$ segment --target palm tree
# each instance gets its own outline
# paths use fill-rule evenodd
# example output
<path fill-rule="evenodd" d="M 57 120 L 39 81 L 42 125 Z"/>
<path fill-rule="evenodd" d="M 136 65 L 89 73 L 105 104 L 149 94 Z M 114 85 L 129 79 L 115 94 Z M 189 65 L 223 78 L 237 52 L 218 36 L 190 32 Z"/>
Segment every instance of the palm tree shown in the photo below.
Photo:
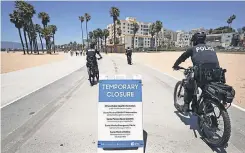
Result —
<path fill-rule="evenodd" d="M 27 54 L 29 54 L 29 49 L 28 45 L 27 36 L 26 37 L 28 29 L 26 24 L 25 23 L 24 21 L 23 28 L 24 35 L 26 48 L 27 50 Z"/>
<path fill-rule="evenodd" d="M 243 28 L 242 26 L 243 33 L 245 33 L 245 25 Z"/>
<path fill-rule="evenodd" d="M 122 43 L 121 39 L 122 31 L 120 26 L 118 29 L 117 27 L 117 33 L 120 39 L 119 38 L 119 43 Z"/>
<path fill-rule="evenodd" d="M 26 28 L 24 28 L 28 31 L 26 31 L 28 36 L 31 50 L 31 54 L 33 50 L 32 49 L 33 47 L 36 51 L 37 49 L 36 43 L 35 30 L 34 25 L 32 19 L 32 18 L 36 12 L 33 6 L 30 4 L 24 1 L 16 1 L 15 3 L 15 7 L 21 12 L 23 19 L 25 23 Z"/>
<path fill-rule="evenodd" d="M 50 43 L 50 39 L 52 36 L 52 28 L 50 26 L 46 26 L 48 27 L 43 28 L 41 34 L 43 35 L 41 35 L 46 41 L 46 45 L 47 53 L 50 53 L 51 55 L 51 49 L 50 51 L 51 48 Z"/>
<path fill-rule="evenodd" d="M 101 50 L 103 46 L 102 46 L 103 32 L 100 28 L 97 29 L 98 33 L 98 37 L 100 38 L 100 42 Z"/>
<path fill-rule="evenodd" d="M 135 40 L 135 36 L 138 30 L 139 30 L 139 26 L 137 22 L 133 22 L 133 40 L 132 48 L 134 49 L 135 44 L 134 46 L 135 41 L 134 40 Z"/>
<path fill-rule="evenodd" d="M 231 18 L 231 24 L 233 23 L 232 22 L 236 19 L 236 15 L 233 14 L 230 18 Z M 231 25 L 230 25 L 230 26 L 231 26 Z"/>
<path fill-rule="evenodd" d="M 117 22 L 119 15 L 120 17 L 120 10 L 116 7 L 111 7 L 110 11 L 110 15 L 113 19 L 114 33 L 114 53 L 115 51 L 116 46 L 115 48 L 116 37 L 116 20 Z"/>
<path fill-rule="evenodd" d="M 232 22 L 231 18 L 228 18 L 227 21 L 228 27 L 230 27 L 230 25 Z"/>
<path fill-rule="evenodd" d="M 155 24 L 156 36 L 156 40 L 158 40 L 158 33 L 161 31 L 162 27 L 162 22 L 158 20 L 157 20 Z M 156 52 L 157 50 L 158 45 L 156 41 Z"/>
<path fill-rule="evenodd" d="M 34 49 L 35 49 L 34 52 L 37 52 L 39 54 L 38 46 L 37 42 L 37 38 L 36 40 L 37 36 L 35 28 L 35 24 L 34 26 L 34 29 L 31 29 L 30 33 L 30 37 L 32 41 Z"/>
<path fill-rule="evenodd" d="M 109 32 L 108 29 L 104 29 L 103 32 L 104 39 L 105 43 L 105 50 L 107 54 L 107 49 L 106 48 L 107 44 L 106 41 L 109 36 Z"/>
<path fill-rule="evenodd" d="M 41 12 L 38 14 L 38 18 L 42 20 L 43 28 L 46 28 L 48 23 L 50 22 L 50 18 L 48 14 L 45 12 Z M 46 50 L 49 46 L 49 45 L 47 41 L 49 39 L 45 39 L 46 43 Z"/>
<path fill-rule="evenodd" d="M 87 45 L 89 46 L 88 36 L 88 32 L 87 25 L 90 20 L 91 20 L 91 16 L 87 13 L 85 13 L 84 17 L 85 15 L 86 27 L 87 41 Z"/>
<path fill-rule="evenodd" d="M 23 41 L 21 33 L 21 30 L 23 27 L 24 22 L 19 13 L 19 11 L 18 13 L 15 9 L 12 14 L 9 14 L 10 18 L 10 22 L 12 22 L 18 30 L 21 42 L 23 49 L 24 54 L 26 54 Z"/>
<path fill-rule="evenodd" d="M 47 27 L 47 25 L 50 21 L 50 19 L 49 15 L 45 12 L 41 12 L 38 14 L 38 18 L 42 20 L 43 28 Z"/>
<path fill-rule="evenodd" d="M 82 24 L 84 21 L 84 17 L 83 16 L 79 16 L 79 19 L 81 23 L 82 37 L 82 41 L 84 47 L 84 43 L 83 30 Z M 83 48 L 82 47 L 82 49 L 83 49 Z"/>
<path fill-rule="evenodd" d="M 24 34 L 27 48 L 28 48 L 28 43 L 26 36 L 27 33 L 27 37 L 28 36 L 31 50 L 32 53 L 32 41 L 30 36 L 31 36 L 30 32 L 31 32 L 30 20 L 33 20 L 31 19 L 33 15 L 34 13 L 35 15 L 35 12 L 34 7 L 27 3 L 28 2 L 22 1 L 15 1 L 15 8 L 19 10 L 16 11 L 20 12 L 21 18 L 23 19 L 24 23 Z M 28 49 L 27 50 L 28 55 L 29 53 Z"/>
<path fill-rule="evenodd" d="M 93 32 L 90 31 L 89 34 L 89 41 L 92 42 L 92 40 L 94 36 L 93 37 Z"/>
<path fill-rule="evenodd" d="M 40 25 L 38 24 L 36 24 L 35 27 L 37 33 L 38 33 L 40 40 L 42 48 L 43 53 L 44 53 L 43 42 L 42 43 L 41 32 L 42 30 Z"/>
<path fill-rule="evenodd" d="M 149 32 L 151 36 L 151 46 L 153 49 L 153 38 L 156 32 L 155 27 L 155 23 L 154 23 L 152 24 L 151 24 L 149 28 Z"/>
<path fill-rule="evenodd" d="M 75 50 L 76 52 L 77 48 L 77 43 L 78 42 L 74 41 L 72 47 L 73 45 L 73 50 Z"/>
<path fill-rule="evenodd" d="M 53 41 L 54 52 L 55 54 L 55 37 L 54 36 L 57 30 L 57 27 L 54 25 L 50 25 L 52 33 Z"/>
<path fill-rule="evenodd" d="M 72 50 L 72 47 L 73 43 L 71 41 L 68 45 L 70 50 Z"/>
<path fill-rule="evenodd" d="M 93 32 L 93 38 L 97 45 L 97 49 L 98 47 L 98 32 L 99 31 L 95 30 Z"/>
<path fill-rule="evenodd" d="M 209 34 L 212 34 L 213 30 L 211 27 L 209 30 Z"/>

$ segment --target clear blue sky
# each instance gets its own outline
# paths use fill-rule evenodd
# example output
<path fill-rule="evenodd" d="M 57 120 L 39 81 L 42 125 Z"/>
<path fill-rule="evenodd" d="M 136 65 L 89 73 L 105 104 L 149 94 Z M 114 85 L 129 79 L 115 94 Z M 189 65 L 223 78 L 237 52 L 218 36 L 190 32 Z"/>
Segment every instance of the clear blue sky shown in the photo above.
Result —
<path fill-rule="evenodd" d="M 51 21 L 49 24 L 55 24 L 58 29 L 56 36 L 56 44 L 68 43 L 71 41 L 81 42 L 81 34 L 80 23 L 77 17 L 87 12 L 91 15 L 91 20 L 88 24 L 88 30 L 90 31 L 99 28 L 104 29 L 110 23 L 112 23 L 112 19 L 109 14 L 110 7 L 115 6 L 120 9 L 120 19 L 124 19 L 129 16 L 138 18 L 137 20 L 148 22 L 154 22 L 158 20 L 162 21 L 164 27 L 174 30 L 188 30 L 199 27 L 210 28 L 215 28 L 221 26 L 227 25 L 226 19 L 234 13 L 237 17 L 231 26 L 236 29 L 245 26 L 245 2 L 210 2 L 163 2 L 133 2 L 125 1 L 109 2 L 111 1 L 103 2 L 89 2 L 77 1 L 69 2 L 55 1 L 51 2 L 45 1 L 34 1 L 30 2 L 35 8 L 37 13 L 42 12 L 46 12 L 50 15 Z M 1 2 L 1 41 L 9 41 L 20 42 L 17 29 L 14 26 L 9 20 L 9 15 L 14 9 L 14 2 L 9 1 Z M 41 20 L 35 14 L 34 21 L 36 23 L 41 24 Z"/>

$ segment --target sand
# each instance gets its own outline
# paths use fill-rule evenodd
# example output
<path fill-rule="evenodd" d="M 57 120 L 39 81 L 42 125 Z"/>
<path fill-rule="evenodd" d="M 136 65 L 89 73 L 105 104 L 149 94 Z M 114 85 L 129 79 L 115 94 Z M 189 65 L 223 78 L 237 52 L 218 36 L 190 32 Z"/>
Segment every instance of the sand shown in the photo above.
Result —
<path fill-rule="evenodd" d="M 245 54 L 236 54 L 222 53 L 218 53 L 218 57 L 220 61 L 220 64 L 222 67 L 227 69 L 226 78 L 228 84 L 234 87 L 236 91 L 236 95 L 234 103 L 241 107 L 245 108 L 245 67 L 244 69 L 245 63 Z M 14 71 L 32 67 L 50 63 L 60 61 L 65 59 L 65 53 L 60 53 L 57 55 L 51 55 L 47 54 L 39 55 L 25 55 L 19 52 L 11 53 L 1 52 L 1 73 L 6 73 Z M 173 71 L 172 66 L 177 58 L 181 55 L 182 52 L 164 52 L 160 53 L 137 53 L 133 54 L 133 60 L 138 60 L 145 64 L 150 65 L 153 67 L 158 69 L 163 72 L 173 76 L 179 79 L 183 78 L 183 75 L 181 71 Z M 186 62 L 180 65 L 186 67 L 191 66 L 191 61 L 189 58 Z"/>
<path fill-rule="evenodd" d="M 1 73 L 6 73 L 19 70 L 41 65 L 59 61 L 66 59 L 64 53 L 54 54 L 53 55 L 47 54 L 42 54 L 38 55 L 34 54 L 28 55 L 23 55 L 23 53 L 21 52 L 17 52 L 13 53 L 13 52 L 8 53 L 4 52 L 1 52 Z"/>
<path fill-rule="evenodd" d="M 232 102 L 239 106 L 245 108 L 245 67 L 244 69 L 245 63 L 245 54 L 236 54 L 222 53 L 218 53 L 218 57 L 220 62 L 221 67 L 227 69 L 226 78 L 227 83 L 235 88 L 236 94 L 235 100 Z M 181 55 L 182 52 L 163 52 L 161 53 L 137 53 L 133 54 L 133 61 L 135 57 L 135 59 L 145 63 L 145 64 L 150 65 L 159 70 L 175 77 L 179 79 L 183 78 L 183 73 L 180 71 L 173 71 L 172 67 L 177 58 Z M 182 63 L 181 66 L 186 67 L 191 66 L 191 60 L 189 59 L 184 63 Z"/>

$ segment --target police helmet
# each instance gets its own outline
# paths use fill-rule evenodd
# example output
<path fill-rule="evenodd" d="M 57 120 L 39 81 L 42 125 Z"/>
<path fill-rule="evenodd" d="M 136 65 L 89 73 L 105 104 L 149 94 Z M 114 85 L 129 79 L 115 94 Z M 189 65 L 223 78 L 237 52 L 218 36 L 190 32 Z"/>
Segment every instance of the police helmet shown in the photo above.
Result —
<path fill-rule="evenodd" d="M 192 36 L 191 41 L 195 43 L 194 44 L 204 43 L 206 39 L 206 35 L 205 32 L 198 32 L 196 33 Z"/>
<path fill-rule="evenodd" d="M 95 48 L 96 43 L 95 42 L 91 42 L 90 45 L 90 49 L 95 49 Z"/>

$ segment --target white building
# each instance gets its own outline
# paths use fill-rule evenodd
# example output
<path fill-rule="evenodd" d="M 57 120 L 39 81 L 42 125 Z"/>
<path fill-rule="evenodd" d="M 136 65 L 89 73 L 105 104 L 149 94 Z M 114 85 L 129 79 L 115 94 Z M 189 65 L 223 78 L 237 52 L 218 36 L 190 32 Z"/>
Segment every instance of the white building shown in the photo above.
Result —
<path fill-rule="evenodd" d="M 206 40 L 206 44 L 211 46 L 215 47 L 219 46 L 226 47 L 230 46 L 232 41 L 233 35 L 235 33 L 224 33 L 222 34 L 211 34 L 207 35 Z"/>
<path fill-rule="evenodd" d="M 186 47 L 191 45 L 191 40 L 192 34 L 189 32 L 181 31 L 177 31 L 177 39 L 176 44 L 175 42 L 176 47 Z"/>
<path fill-rule="evenodd" d="M 120 37 L 118 36 L 117 29 L 116 32 L 116 37 L 118 37 L 120 42 L 120 43 L 125 44 L 125 47 L 132 47 L 133 35 L 133 22 L 137 22 L 139 26 L 139 30 L 137 32 L 135 36 L 134 45 L 135 48 L 146 48 L 151 46 L 151 36 L 149 32 L 149 28 L 152 23 L 142 22 L 136 20 L 136 18 L 128 17 L 127 16 L 126 20 L 120 20 L 120 25 L 116 24 L 116 29 L 119 27 L 121 28 L 121 32 L 122 32 Z M 113 24 L 109 24 L 107 27 L 107 28 L 109 31 L 109 36 L 107 40 L 108 45 L 109 44 L 113 41 L 110 40 L 113 40 L 114 29 Z M 158 44 L 160 44 L 160 41 L 158 41 Z"/>

